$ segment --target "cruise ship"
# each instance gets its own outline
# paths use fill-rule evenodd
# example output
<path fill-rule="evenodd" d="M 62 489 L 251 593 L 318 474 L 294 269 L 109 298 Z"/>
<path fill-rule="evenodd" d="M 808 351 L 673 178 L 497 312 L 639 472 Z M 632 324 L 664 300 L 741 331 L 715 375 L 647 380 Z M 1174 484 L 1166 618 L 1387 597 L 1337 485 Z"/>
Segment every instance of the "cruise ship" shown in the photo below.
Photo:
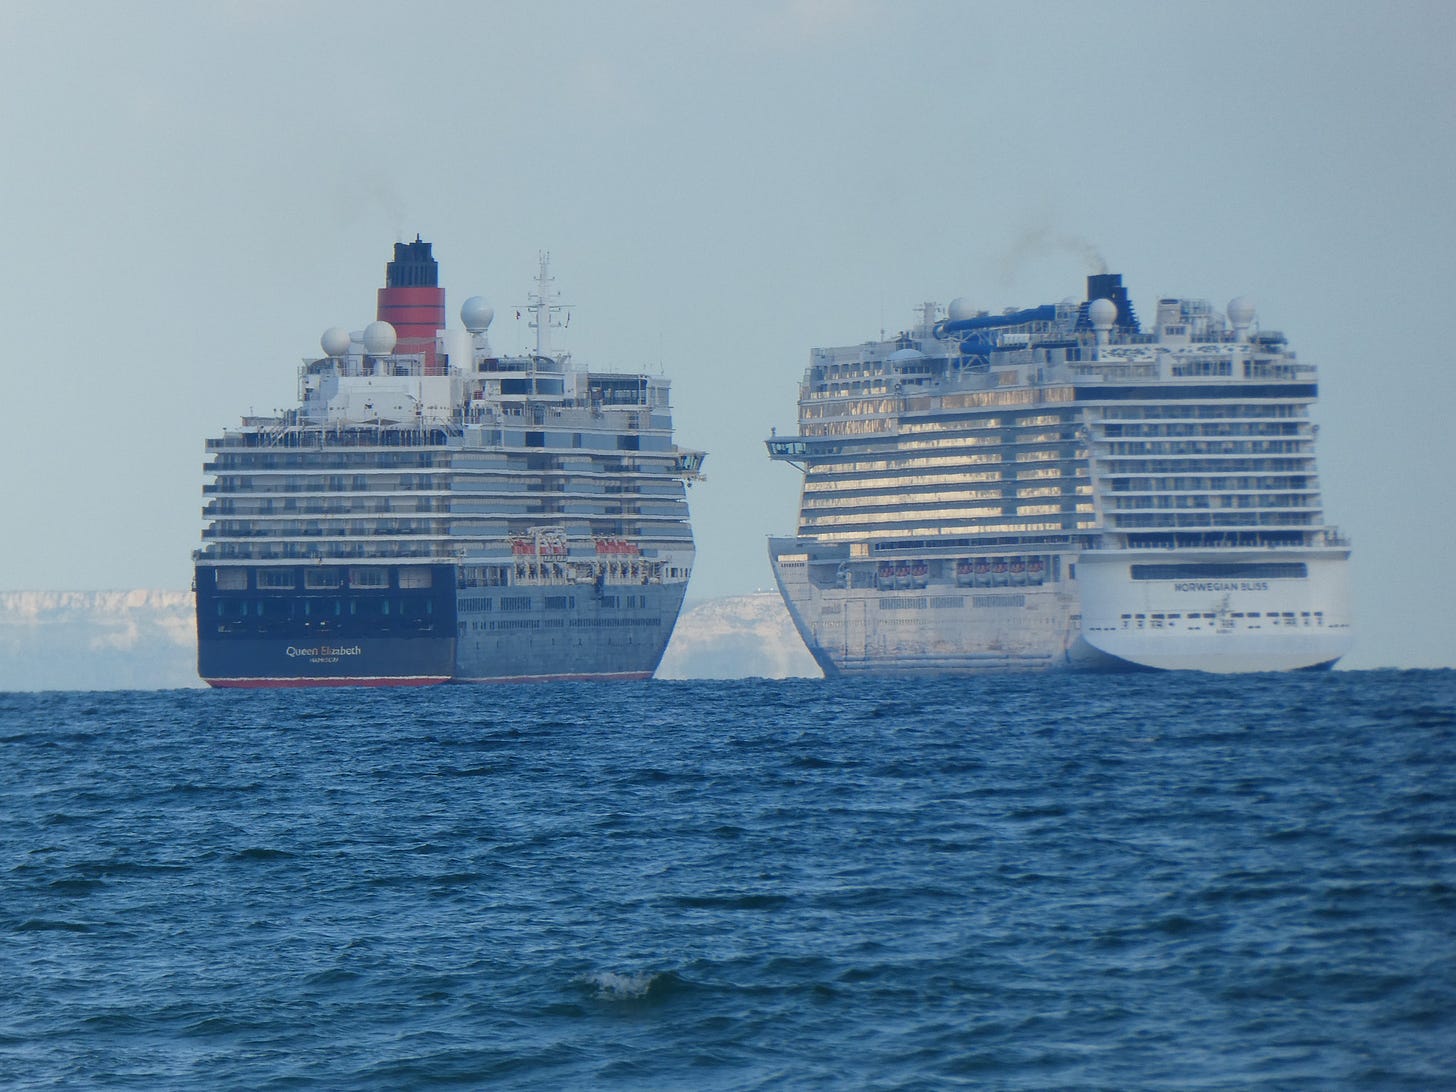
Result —
<path fill-rule="evenodd" d="M 274 416 L 250 418 L 206 444 L 202 547 L 194 552 L 199 675 L 212 686 L 421 685 L 450 682 L 648 678 L 655 672 L 678 616 L 695 558 L 685 487 L 701 476 L 702 454 L 674 442 L 668 380 L 656 374 L 588 369 L 552 347 L 552 332 L 570 323 L 542 254 L 534 293 L 521 309 L 534 332 L 534 351 L 498 356 L 488 342 L 495 310 L 479 295 L 464 301 L 459 329 L 450 329 L 430 242 L 397 243 L 377 298 L 376 319 L 357 332 L 332 326 L 299 371 L 299 405 Z"/>
<path fill-rule="evenodd" d="M 1167 669 L 1230 673 L 1330 667 L 1353 643 L 1348 585 L 1349 543 L 1324 517 L 1315 457 L 1317 376 L 1276 331 L 1261 328 L 1250 300 L 1234 299 L 1222 313 L 1202 299 L 1160 298 L 1151 330 L 1142 328 L 1119 274 L 1089 276 L 1085 299 L 988 314 L 957 298 L 944 309 L 927 302 L 911 330 L 857 345 L 813 350 L 800 387 L 797 433 L 768 438 L 769 455 L 803 472 L 797 535 L 769 540 L 777 584 L 799 633 L 825 674 L 948 674 L 1061 669 Z"/>

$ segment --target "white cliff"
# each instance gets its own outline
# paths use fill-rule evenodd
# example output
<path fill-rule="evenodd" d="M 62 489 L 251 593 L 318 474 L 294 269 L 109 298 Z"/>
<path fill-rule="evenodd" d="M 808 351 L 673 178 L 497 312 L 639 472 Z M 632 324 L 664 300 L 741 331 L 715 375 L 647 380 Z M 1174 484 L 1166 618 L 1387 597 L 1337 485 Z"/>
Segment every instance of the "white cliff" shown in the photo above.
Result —
<path fill-rule="evenodd" d="M 127 591 L 28 591 L 0 592 L 0 689 L 19 690 L 77 689 L 161 689 L 202 685 L 195 675 L 196 648 L 192 593 L 183 591 L 135 590 Z"/>
<path fill-rule="evenodd" d="M 821 677 L 821 673 L 796 632 L 781 597 L 774 592 L 762 592 L 749 595 L 719 598 L 688 605 L 679 618 L 656 677 L 670 679 L 766 677 Z"/>

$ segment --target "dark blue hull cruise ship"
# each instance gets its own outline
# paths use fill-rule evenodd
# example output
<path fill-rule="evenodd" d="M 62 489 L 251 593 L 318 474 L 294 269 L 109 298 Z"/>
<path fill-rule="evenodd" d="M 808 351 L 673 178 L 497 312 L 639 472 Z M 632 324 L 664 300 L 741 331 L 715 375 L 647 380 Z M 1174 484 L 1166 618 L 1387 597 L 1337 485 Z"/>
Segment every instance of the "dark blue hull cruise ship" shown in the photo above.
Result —
<path fill-rule="evenodd" d="M 207 444 L 203 547 L 194 553 L 200 676 L 212 686 L 423 685 L 447 682 L 647 678 L 655 671 L 678 615 L 695 558 L 685 488 L 699 476 L 704 454 L 675 446 L 667 380 L 644 373 L 601 372 L 578 366 L 549 343 L 560 313 L 544 253 L 527 313 L 536 336 L 535 351 L 512 356 L 494 355 L 486 335 L 495 311 L 478 295 L 463 303 L 460 329 L 446 329 L 445 300 L 430 244 L 418 239 L 395 246 L 373 322 L 358 332 L 332 327 L 321 338 L 324 356 L 303 362 L 299 407 L 273 417 L 251 417 Z"/>

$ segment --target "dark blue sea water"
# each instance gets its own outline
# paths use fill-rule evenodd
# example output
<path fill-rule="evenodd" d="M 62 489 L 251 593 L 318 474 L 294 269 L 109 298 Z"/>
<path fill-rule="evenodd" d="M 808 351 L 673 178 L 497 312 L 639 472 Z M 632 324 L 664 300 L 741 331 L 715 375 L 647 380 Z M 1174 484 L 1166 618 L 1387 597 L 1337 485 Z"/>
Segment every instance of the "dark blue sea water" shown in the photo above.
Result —
<path fill-rule="evenodd" d="M 0 1087 L 13 1088 L 389 1089 L 426 1087 L 751 1089 L 756 1088 L 1456 1088 L 1456 672 L 1370 672 L 1235 678 L 1165 675 L 924 682 L 719 682 L 335 692 L 0 694 Z"/>

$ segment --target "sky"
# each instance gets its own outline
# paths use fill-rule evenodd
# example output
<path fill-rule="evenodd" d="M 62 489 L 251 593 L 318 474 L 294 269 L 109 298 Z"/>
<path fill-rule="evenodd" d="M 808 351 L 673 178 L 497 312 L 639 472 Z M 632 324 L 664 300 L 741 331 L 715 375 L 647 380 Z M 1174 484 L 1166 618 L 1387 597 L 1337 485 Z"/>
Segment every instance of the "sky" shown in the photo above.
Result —
<path fill-rule="evenodd" d="M 5 230 L 0 292 L 8 414 L 0 435 L 0 587 L 16 590 L 186 588 L 200 531 L 203 441 L 248 414 L 296 404 L 296 369 L 327 327 L 367 324 L 393 243 L 420 235 L 434 245 L 453 323 L 464 298 L 481 293 L 496 306 L 495 349 L 525 349 L 532 332 L 513 318 L 545 249 L 573 323 L 555 341 L 589 366 L 657 369 L 671 377 L 678 443 L 708 451 L 707 478 L 689 492 L 699 553 L 690 596 L 701 599 L 772 587 L 764 540 L 795 528 L 798 472 L 764 455 L 769 430 L 794 431 L 796 388 L 812 347 L 851 344 L 911 326 L 920 302 L 965 297 L 988 311 L 1080 297 L 1097 257 L 1122 275 L 1142 316 L 1160 295 L 1256 300 L 1263 329 L 1282 329 L 1302 358 L 1320 367 L 1319 456 L 1326 515 L 1352 538 L 1358 643 L 1345 666 L 1456 667 L 1455 357 L 1441 348 L 1456 297 L 1456 6 L 1445 2 L 884 2 L 841 0 L 736 3 L 221 0 L 215 3 L 7 1 L 0 9 L 0 200 Z"/>

